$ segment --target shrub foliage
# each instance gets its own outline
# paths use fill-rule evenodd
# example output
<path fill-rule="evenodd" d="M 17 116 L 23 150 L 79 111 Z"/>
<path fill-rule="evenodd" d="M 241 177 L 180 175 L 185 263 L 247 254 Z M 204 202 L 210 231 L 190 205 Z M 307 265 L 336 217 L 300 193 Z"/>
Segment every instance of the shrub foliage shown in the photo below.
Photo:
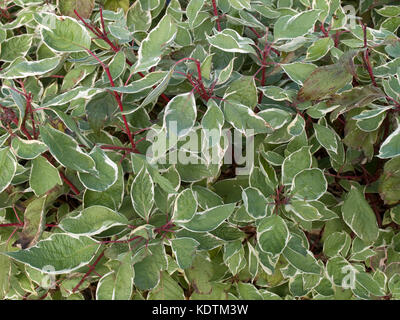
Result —
<path fill-rule="evenodd" d="M 26 0 L 1 1 L 0 18 L 0 299 L 396 299 L 400 297 L 400 51 L 400 8 L 398 1 L 282 0 L 70 0 L 56 1 Z"/>

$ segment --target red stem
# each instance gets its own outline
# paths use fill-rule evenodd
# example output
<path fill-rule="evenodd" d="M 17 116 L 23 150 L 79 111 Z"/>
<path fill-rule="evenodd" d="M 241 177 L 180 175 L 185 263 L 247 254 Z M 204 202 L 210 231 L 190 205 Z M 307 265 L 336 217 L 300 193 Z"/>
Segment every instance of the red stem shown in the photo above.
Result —
<path fill-rule="evenodd" d="M 166 95 L 162 93 L 160 96 L 168 103 L 170 100 Z M 142 72 L 138 72 L 138 73 L 143 79 L 145 76 Z M 132 64 L 129 60 L 128 65 L 129 63 L 131 67 L 132 65 Z M 153 86 L 153 89 L 157 88 L 155 87 L 157 86 Z"/>
<path fill-rule="evenodd" d="M 369 58 L 369 50 L 367 42 L 367 27 L 364 23 L 362 26 L 364 35 L 364 46 L 365 50 L 363 54 L 363 60 L 366 66 L 373 85 L 376 87 L 378 86 L 375 79 L 372 68 Z"/>
<path fill-rule="evenodd" d="M 103 33 L 104 35 L 108 34 L 106 32 L 105 22 L 104 21 L 103 15 L 103 11 L 101 7 L 100 9 L 100 17 Z"/>
<path fill-rule="evenodd" d="M 216 0 L 212 0 L 213 9 L 214 15 L 217 19 L 216 20 L 217 25 L 217 29 L 220 33 L 221 29 L 219 18 L 218 10 L 216 2 Z"/>
<path fill-rule="evenodd" d="M 11 223 L 7 224 L 0 224 L 0 227 L 19 227 L 23 226 L 19 223 Z"/>
<path fill-rule="evenodd" d="M 86 22 L 79 14 L 77 11 L 78 10 L 74 10 L 75 15 L 77 16 L 79 20 L 81 20 L 84 25 L 94 34 L 99 38 L 103 37 L 102 36 L 102 34 L 98 31 L 100 30 L 95 30 L 92 26 L 87 23 Z"/>
<path fill-rule="evenodd" d="M 337 48 L 339 45 L 339 35 L 340 37 L 339 31 L 336 31 L 334 41 L 334 46 Z"/>
<path fill-rule="evenodd" d="M 120 48 L 114 45 L 110 39 L 108 38 L 106 30 L 103 16 L 102 9 L 100 9 L 101 25 L 102 23 L 103 32 L 97 28 L 96 29 L 98 30 L 94 30 L 94 28 L 85 22 L 83 18 L 75 11 L 77 10 L 74 11 L 78 18 L 83 22 L 85 26 L 91 30 L 97 37 L 103 40 L 110 46 L 112 50 L 116 53 L 120 51 Z M 165 94 L 161 94 L 161 97 L 167 102 L 171 101 L 170 100 Z M 127 59 L 126 60 L 126 61 L 130 67 L 134 64 Z M 145 77 L 143 73 L 139 72 L 140 77 Z"/>
<path fill-rule="evenodd" d="M 125 240 L 113 240 L 105 241 L 101 241 L 102 244 L 113 243 L 128 243 L 133 241 L 139 238 L 143 238 L 140 236 L 135 236 L 135 237 Z"/>
<path fill-rule="evenodd" d="M 60 176 L 64 181 L 71 189 L 77 196 L 78 194 L 79 196 L 80 192 L 70 180 L 65 176 L 63 172 L 59 171 Z"/>
<path fill-rule="evenodd" d="M 126 117 L 123 113 L 124 112 L 123 107 L 123 105 L 119 94 L 115 91 L 113 91 L 114 96 L 116 100 L 120 110 L 122 114 L 122 118 L 124 123 L 126 132 L 133 149 L 135 149 L 135 145 Z M 112 87 L 116 87 L 114 82 L 108 66 L 103 63 L 91 50 L 87 49 L 86 50 L 87 52 L 100 63 L 106 73 Z"/>
<path fill-rule="evenodd" d="M 114 43 L 108 38 L 106 30 L 105 23 L 104 21 L 102 8 L 100 8 L 100 13 L 101 23 L 103 31 L 102 36 L 102 41 L 103 39 L 106 43 L 107 42 L 114 52 L 118 52 L 120 49 L 118 46 L 114 45 Z"/>
<path fill-rule="evenodd" d="M 185 74 L 187 78 L 191 83 L 194 88 L 204 100 L 209 101 L 210 97 L 206 89 L 205 88 L 202 80 L 201 69 L 200 61 L 196 59 L 190 57 L 186 57 L 179 60 L 175 63 L 175 66 L 184 61 L 193 61 L 195 62 L 198 76 L 198 79 L 192 77 L 191 74 Z M 183 73 L 177 72 L 181 74 Z"/>
<path fill-rule="evenodd" d="M 88 272 L 84 275 L 78 284 L 73 288 L 72 293 L 73 293 L 79 289 L 79 288 L 83 283 L 88 276 L 94 271 L 95 267 L 99 262 L 104 255 L 105 250 L 103 250 L 99 256 L 97 258 L 93 264 L 94 265 L 90 265 L 89 268 Z"/>
<path fill-rule="evenodd" d="M 75 9 L 74 12 L 75 14 L 81 22 L 94 34 L 100 39 L 104 41 L 111 47 L 114 52 L 118 52 L 120 49 L 118 46 L 114 45 L 114 43 L 108 38 L 105 27 L 102 11 L 101 7 L 100 9 L 100 13 L 102 28 L 103 26 L 103 31 L 97 28 L 98 27 L 93 27 L 87 23 L 85 21 L 79 14 Z"/>
<path fill-rule="evenodd" d="M 25 225 L 22 223 L 11 223 L 7 224 L 0 224 L 0 227 L 22 227 Z M 58 225 L 54 224 L 46 224 L 46 227 L 58 227 Z"/>
<path fill-rule="evenodd" d="M 260 85 L 263 86 L 265 85 L 266 77 L 266 60 L 269 55 L 269 53 L 271 49 L 270 44 L 269 46 L 267 42 L 266 44 L 262 54 L 262 73 Z M 263 94 L 261 91 L 259 94 L 258 103 L 261 103 Z"/>
<path fill-rule="evenodd" d="M 64 181 L 67 185 L 69 185 L 73 192 L 77 195 L 81 194 L 80 193 L 79 190 L 75 187 L 71 181 L 70 182 L 63 173 L 64 172 L 59 171 L 60 176 Z M 32 136 L 30 134 L 26 129 L 26 128 L 21 126 L 21 130 L 24 134 L 28 140 L 33 140 Z M 17 126 L 19 122 L 13 111 L 10 112 L 12 112 L 14 116 L 12 120 Z M 46 158 L 50 163 L 52 159 L 50 156 L 49 156 L 45 154 L 42 154 L 42 156 Z"/>
<path fill-rule="evenodd" d="M 249 27 L 250 30 L 255 34 L 257 38 L 261 38 L 262 37 L 253 27 Z"/>
<path fill-rule="evenodd" d="M 15 208 L 15 205 L 13 205 L 13 211 L 20 225 L 22 225 L 23 224 L 19 217 L 17 212 Z"/>
<path fill-rule="evenodd" d="M 322 21 L 320 28 L 320 29 L 324 35 L 325 37 L 329 37 L 329 34 L 326 30 L 324 26 L 324 24 Z"/>
<path fill-rule="evenodd" d="M 104 145 L 100 146 L 101 149 L 108 150 L 119 150 L 128 151 L 130 152 L 135 151 L 131 148 L 123 147 L 119 146 L 109 145 Z"/>
<path fill-rule="evenodd" d="M 59 227 L 57 224 L 46 224 L 46 227 L 54 228 Z"/>
<path fill-rule="evenodd" d="M 190 60 L 188 61 L 194 61 L 196 65 L 198 75 L 199 79 L 199 81 L 202 81 L 201 70 L 201 68 L 199 60 L 189 57 L 185 57 L 187 58 L 183 58 L 179 60 L 175 63 L 175 66 L 184 61 Z"/>
<path fill-rule="evenodd" d="M 367 26 L 366 24 L 362 24 L 363 31 L 364 37 L 364 46 L 365 50 L 363 53 L 363 60 L 367 68 L 368 73 L 371 79 L 373 86 L 378 87 L 373 71 L 370 61 L 369 56 L 369 50 L 367 40 Z M 400 103 L 388 96 L 385 97 L 389 105 L 391 100 L 393 102 L 396 104 L 396 107 L 400 107 Z"/>
<path fill-rule="evenodd" d="M 36 126 L 33 113 L 32 104 L 32 96 L 31 92 L 28 93 L 25 88 L 23 81 L 19 81 L 19 83 L 23 91 L 23 94 L 25 98 L 26 102 L 26 113 L 29 113 L 31 120 L 32 126 L 33 136 L 35 139 L 39 136 L 38 135 L 36 132 Z M 22 127 L 25 128 L 26 116 L 27 115 L 25 115 L 22 122 Z"/>

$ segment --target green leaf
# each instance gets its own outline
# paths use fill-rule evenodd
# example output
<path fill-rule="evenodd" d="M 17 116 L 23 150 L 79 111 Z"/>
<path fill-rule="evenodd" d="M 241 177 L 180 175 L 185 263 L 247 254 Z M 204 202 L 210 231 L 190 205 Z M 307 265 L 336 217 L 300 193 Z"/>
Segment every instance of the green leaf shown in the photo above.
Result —
<path fill-rule="evenodd" d="M 320 10 L 310 10 L 308 11 L 304 11 L 292 16 L 288 15 L 283 16 L 278 19 L 275 23 L 274 28 L 274 40 L 292 39 L 297 37 L 302 36 L 313 31 L 314 24 L 315 24 L 321 12 Z"/>
<path fill-rule="evenodd" d="M 96 168 L 96 174 L 90 174 L 82 172 L 78 172 L 78 176 L 80 180 L 85 187 L 90 190 L 99 192 L 104 191 L 111 187 L 117 180 L 118 176 L 118 168 L 116 164 L 111 160 L 101 148 L 95 147 L 89 154 L 94 161 Z"/>
<path fill-rule="evenodd" d="M 275 190 L 274 190 L 276 186 L 274 182 L 270 180 L 268 173 L 258 167 L 253 167 L 249 178 L 249 182 L 250 186 L 255 188 L 262 192 L 265 197 L 268 197 L 274 194 Z"/>
<path fill-rule="evenodd" d="M 382 112 L 377 115 L 377 116 L 366 119 L 358 120 L 356 124 L 358 128 L 359 128 L 363 131 L 368 132 L 372 132 L 378 129 L 381 125 L 386 117 L 386 112 Z"/>
<path fill-rule="evenodd" d="M 207 294 L 211 293 L 213 287 L 211 281 L 214 274 L 214 270 L 213 265 L 207 255 L 198 254 L 195 257 L 192 264 L 192 267 L 185 270 L 185 275 L 193 288 L 195 288 L 195 292 L 202 294 Z"/>
<path fill-rule="evenodd" d="M 261 220 L 257 227 L 257 240 L 260 247 L 263 252 L 272 254 L 273 255 L 279 255 L 285 248 L 289 241 L 289 231 L 287 226 L 284 220 L 280 217 L 276 215 L 272 215 Z"/>
<path fill-rule="evenodd" d="M 170 193 L 174 193 L 176 192 L 175 188 L 170 181 L 163 176 L 158 172 L 158 169 L 149 164 L 146 160 L 146 158 L 141 155 L 140 155 L 133 153 L 131 155 L 133 172 L 136 174 L 141 170 L 143 166 L 145 166 L 149 172 L 154 182 L 162 188 L 165 192 Z"/>
<path fill-rule="evenodd" d="M 9 290 L 10 285 L 9 276 L 11 272 L 11 270 L 12 260 L 7 257 L 6 255 L 0 254 L 0 299 L 4 299 Z M 3 252 L 6 248 L 6 243 L 2 244 L 0 244 L 0 252 Z"/>
<path fill-rule="evenodd" d="M 22 231 L 18 236 L 18 238 L 13 245 L 23 249 L 29 248 L 35 245 L 39 240 L 45 227 L 46 213 L 45 208 L 46 200 L 46 196 L 36 199 L 29 204 L 25 210 L 24 215 L 24 225 Z"/>
<path fill-rule="evenodd" d="M 291 238 L 284 250 L 283 255 L 290 265 L 302 272 L 306 274 L 321 274 L 322 269 L 310 251 L 306 250 L 301 244 L 298 236 Z"/>
<path fill-rule="evenodd" d="M 158 64 L 165 49 L 164 48 L 170 44 L 174 39 L 176 35 L 177 31 L 177 27 L 174 21 L 169 15 L 165 15 L 158 24 L 148 35 L 142 42 L 138 52 L 138 61 L 134 68 L 135 72 L 146 71 L 152 67 Z"/>
<path fill-rule="evenodd" d="M 345 232 L 334 232 L 327 237 L 324 242 L 323 249 L 324 254 L 329 257 L 332 257 L 340 254 L 344 257 L 346 257 L 351 245 L 351 239 L 349 235 Z"/>
<path fill-rule="evenodd" d="M 325 56 L 330 50 L 334 45 L 334 41 L 329 37 L 325 37 L 319 39 L 312 44 L 307 50 L 306 61 L 315 61 L 319 60 Z"/>
<path fill-rule="evenodd" d="M 309 63 L 293 62 L 295 63 L 283 64 L 281 66 L 284 71 L 289 77 L 291 79 L 295 82 L 300 85 L 302 85 L 317 68 L 317 66 L 311 63 Z"/>
<path fill-rule="evenodd" d="M 201 212 L 197 212 L 189 222 L 182 224 L 185 229 L 196 232 L 204 232 L 211 231 L 217 228 L 226 219 L 232 214 L 235 207 L 234 203 L 230 204 L 227 204 L 214 207 Z"/>
<path fill-rule="evenodd" d="M 132 254 L 129 252 L 124 255 L 124 256 L 119 263 L 118 267 L 105 275 L 101 278 L 97 286 L 96 293 L 96 300 L 130 300 L 133 290 L 134 269 L 132 262 Z"/>
<path fill-rule="evenodd" d="M 62 15 L 65 15 L 77 18 L 77 17 L 74 12 L 75 9 L 81 17 L 87 19 L 89 18 L 93 10 L 95 4 L 95 0 L 61 0 L 63 1 L 58 1 L 58 7 Z"/>
<path fill-rule="evenodd" d="M 40 126 L 40 133 L 44 143 L 49 147 L 49 151 L 58 162 L 67 168 L 81 172 L 86 172 L 91 173 L 95 172 L 95 162 L 90 156 L 83 152 L 74 139 L 68 135 L 60 131 L 55 129 L 49 125 L 45 126 Z"/>
<path fill-rule="evenodd" d="M 220 139 L 222 135 L 222 129 L 224 122 L 224 115 L 219 107 L 213 100 L 209 100 L 208 104 L 208 108 L 202 119 L 201 124 L 204 130 L 203 132 L 204 136 L 204 142 L 208 148 L 214 147 L 215 146 L 219 146 L 220 142 Z"/>
<path fill-rule="evenodd" d="M 385 203 L 390 205 L 395 204 L 400 200 L 400 156 L 392 159 L 385 163 L 384 167 L 384 171 L 379 180 L 379 192 L 381 197 Z"/>
<path fill-rule="evenodd" d="M 252 187 L 248 187 L 242 191 L 242 196 L 244 205 L 248 214 L 255 219 L 259 219 L 265 217 L 267 214 L 267 208 L 268 204 L 267 200 L 261 192 L 257 189 Z"/>
<path fill-rule="evenodd" d="M 337 111 L 341 113 L 345 110 L 348 111 L 355 108 L 361 108 L 368 105 L 374 101 L 385 96 L 381 89 L 378 87 L 376 87 L 371 84 L 371 85 L 361 87 L 355 87 L 351 89 L 332 96 L 329 102 L 330 105 L 338 105 L 342 107 Z"/>
<path fill-rule="evenodd" d="M 381 145 L 379 151 L 378 157 L 383 159 L 392 158 L 396 157 L 396 156 L 400 155 L 400 124 L 397 129 L 389 135 Z"/>
<path fill-rule="evenodd" d="M 303 117 L 301 115 L 297 114 L 295 118 L 292 121 L 287 127 L 287 130 L 289 134 L 293 136 L 297 136 L 301 135 L 304 131 L 305 127 L 305 121 Z"/>
<path fill-rule="evenodd" d="M 393 5 L 389 5 L 387 6 L 383 6 L 383 7 L 379 9 L 375 9 L 377 13 L 385 17 L 395 17 L 399 15 L 400 15 L 400 8 L 397 6 Z"/>
<path fill-rule="evenodd" d="M 239 103 L 248 107 L 253 111 L 256 106 L 258 101 L 257 94 L 257 89 L 255 83 L 254 78 L 249 76 L 243 76 L 238 79 L 230 83 L 224 95 L 224 99 L 225 103 L 229 105 L 230 104 L 226 102 L 229 100 L 229 102 L 235 102 Z"/>
<path fill-rule="evenodd" d="M 130 194 L 132 203 L 135 210 L 144 220 L 148 221 L 154 202 L 154 183 L 146 167 L 144 166 L 137 175 L 133 181 Z"/>
<path fill-rule="evenodd" d="M 375 215 L 373 211 L 368 203 L 365 199 L 364 196 L 356 187 L 352 186 L 343 203 L 342 208 L 343 219 L 346 223 L 358 237 L 367 242 L 371 242 L 376 240 L 378 236 L 379 231 Z"/>
<path fill-rule="evenodd" d="M 280 129 L 281 128 L 290 121 L 292 117 L 291 117 L 290 113 L 287 112 L 283 110 L 275 108 L 269 108 L 265 110 L 263 110 L 256 115 L 258 115 L 264 119 L 274 130 Z"/>
<path fill-rule="evenodd" d="M 88 123 L 90 127 L 96 134 L 100 134 L 100 132 L 104 127 L 108 125 L 111 120 L 117 109 L 117 104 L 115 98 L 109 94 L 104 92 L 97 95 L 90 99 L 85 108 L 88 120 Z"/>
<path fill-rule="evenodd" d="M 260 87 L 259 90 L 261 90 L 265 96 L 275 101 L 288 101 L 292 102 L 293 98 L 294 97 L 296 93 L 294 90 L 286 89 L 281 88 L 276 86 L 263 86 L 265 87 Z M 282 111 L 284 110 L 277 109 L 276 110 Z M 268 109 L 264 111 L 267 111 L 271 109 Z"/>
<path fill-rule="evenodd" d="M 105 9 L 110 10 L 116 11 L 120 8 L 123 8 L 125 12 L 126 11 L 127 11 L 129 7 L 129 0 L 106 0 L 105 3 Z"/>
<path fill-rule="evenodd" d="M 313 206 L 311 202 L 306 201 L 302 200 L 291 200 L 289 204 L 285 205 L 285 210 L 293 212 L 293 213 L 301 219 L 305 221 L 314 221 L 319 220 L 322 216 L 319 212 L 317 208 Z"/>
<path fill-rule="evenodd" d="M 185 237 L 183 238 L 178 238 L 170 240 L 172 250 L 175 256 L 176 260 L 178 264 L 181 269 L 186 269 L 190 267 L 196 252 L 196 250 L 200 243 L 194 239 Z"/>
<path fill-rule="evenodd" d="M 327 190 L 328 184 L 325 178 L 324 174 L 320 169 L 314 168 L 305 169 L 298 173 L 293 179 L 291 192 L 296 198 L 306 200 L 318 200 Z"/>
<path fill-rule="evenodd" d="M 191 189 L 185 189 L 177 196 L 174 207 L 173 218 L 171 219 L 177 223 L 185 223 L 190 221 L 196 213 L 198 205 L 197 206 L 197 201 Z"/>
<path fill-rule="evenodd" d="M 186 15 L 188 19 L 190 29 L 194 29 L 200 25 L 202 21 L 200 19 L 200 23 L 196 21 L 199 21 L 198 16 L 204 4 L 204 0 L 191 0 L 188 4 L 186 8 Z"/>
<path fill-rule="evenodd" d="M 31 175 L 30 173 L 29 182 L 30 186 L 36 195 L 40 196 L 44 194 L 53 188 L 57 185 L 62 185 L 62 181 L 58 171 L 48 160 L 43 157 L 36 157 L 32 162 Z"/>
<path fill-rule="evenodd" d="M 168 72 L 162 71 L 156 71 L 146 75 L 146 76 L 129 84 L 129 85 L 121 87 L 111 87 L 107 89 L 112 90 L 120 93 L 124 93 L 131 94 L 138 93 L 157 85 L 158 84 L 168 75 Z"/>
<path fill-rule="evenodd" d="M 371 274 L 364 272 L 360 272 L 356 274 L 356 281 L 357 285 L 361 287 L 374 296 L 384 296 L 384 292 L 379 285 L 373 278 Z"/>
<path fill-rule="evenodd" d="M 323 202 L 319 201 L 310 201 L 309 203 L 315 208 L 319 211 L 317 212 L 322 216 L 318 219 L 321 221 L 325 221 L 332 220 L 338 218 L 338 217 L 337 213 L 327 208 L 327 207 Z"/>
<path fill-rule="evenodd" d="M 19 62 L 12 64 L 7 68 L 6 68 L 0 73 L 0 77 L 4 79 L 13 79 L 22 78 L 30 76 L 38 76 L 43 75 L 55 69 L 59 65 L 61 61 L 61 57 L 56 57 L 35 61 L 25 61 Z"/>
<path fill-rule="evenodd" d="M 118 177 L 116 182 L 110 187 L 105 191 L 100 192 L 94 191 L 87 189 L 85 190 L 83 202 L 84 202 L 84 208 L 89 207 L 93 205 L 101 205 L 109 208 L 113 210 L 118 210 L 122 203 L 124 196 L 124 180 L 123 171 L 120 164 L 118 167 Z"/>
<path fill-rule="evenodd" d="M 229 270 L 233 275 L 237 275 L 242 269 L 244 269 L 246 265 L 245 254 L 243 246 L 241 240 L 240 241 L 239 239 L 234 241 L 228 242 L 224 245 L 223 259 L 225 264 L 228 266 Z"/>
<path fill-rule="evenodd" d="M 207 36 L 207 40 L 209 44 L 223 51 L 228 52 L 245 53 L 256 54 L 256 53 L 252 46 L 256 44 L 249 38 L 243 37 L 238 34 L 235 30 L 231 29 L 225 29 L 221 32 L 217 32 L 214 36 Z"/>
<path fill-rule="evenodd" d="M 71 116 L 65 113 L 60 110 L 54 109 L 50 110 L 53 111 L 62 122 L 63 122 L 67 129 L 72 131 L 77 137 L 83 145 L 89 148 L 93 147 L 94 144 L 87 138 L 82 134 L 75 121 Z"/>
<path fill-rule="evenodd" d="M 5 252 L 4 254 L 37 270 L 50 270 L 49 265 L 52 270 L 47 273 L 54 274 L 62 274 L 69 273 L 89 263 L 92 259 L 100 247 L 100 244 L 94 240 L 86 236 L 72 236 L 67 234 L 57 233 L 53 233 L 50 237 L 40 241 L 34 246 L 28 249 L 14 252 Z"/>
<path fill-rule="evenodd" d="M 337 153 L 338 151 L 338 144 L 336 138 L 336 136 L 332 129 L 326 127 L 318 124 L 313 124 L 314 129 L 316 138 L 321 145 L 328 151 L 333 151 L 331 152 Z"/>
<path fill-rule="evenodd" d="M 37 140 L 24 140 L 19 137 L 16 137 L 12 140 L 11 147 L 17 157 L 20 158 L 29 160 L 34 159 L 44 152 L 48 149 L 46 145 L 42 142 Z"/>
<path fill-rule="evenodd" d="M 158 243 L 153 245 L 149 246 L 150 254 L 146 256 L 143 260 L 134 264 L 135 275 L 134 282 L 135 286 L 140 290 L 149 290 L 155 288 L 159 284 L 160 278 L 160 273 L 167 268 L 167 262 L 165 250 L 163 245 Z"/>
<path fill-rule="evenodd" d="M 221 197 L 214 192 L 209 189 L 206 188 L 198 185 L 194 185 L 192 186 L 192 190 L 194 193 L 199 207 L 203 209 L 211 208 L 223 204 L 223 201 Z"/>
<path fill-rule="evenodd" d="M 98 88 L 94 88 L 78 87 L 62 94 L 58 95 L 41 105 L 41 107 L 51 107 L 60 106 L 65 104 L 70 103 L 79 99 L 89 99 L 98 94 L 99 93 L 103 92 L 105 90 Z M 53 112 L 57 113 L 57 110 L 53 110 Z"/>
<path fill-rule="evenodd" d="M 197 114 L 196 102 L 193 93 L 189 92 L 189 93 L 178 95 L 169 101 L 167 106 L 165 110 L 163 122 L 164 126 L 168 131 L 168 133 L 179 138 L 187 134 L 191 130 L 195 123 Z"/>
<path fill-rule="evenodd" d="M 242 10 L 244 9 L 251 10 L 250 0 L 229 0 L 229 4 L 234 8 L 238 10 Z"/>
<path fill-rule="evenodd" d="M 164 77 L 160 83 L 150 92 L 143 101 L 140 106 L 141 107 L 145 106 L 157 100 L 159 96 L 163 93 L 167 87 L 170 80 L 174 72 L 174 68 L 172 68 Z"/>
<path fill-rule="evenodd" d="M 129 9 L 127 13 L 127 23 L 129 30 L 134 31 L 147 31 L 151 25 L 151 14 L 150 10 L 143 10 L 142 6 L 140 1 L 135 1 L 134 3 Z"/>
<path fill-rule="evenodd" d="M 61 18 L 51 14 L 42 14 L 41 36 L 45 44 L 52 49 L 58 52 L 80 52 L 90 48 L 91 38 L 86 28 L 74 19 L 69 17 L 65 17 Z"/>
<path fill-rule="evenodd" d="M 371 275 L 365 272 L 357 266 L 352 265 L 348 262 L 342 257 L 336 256 L 336 257 L 329 259 L 327 265 L 327 270 L 328 274 L 332 279 L 334 283 L 338 286 L 349 286 L 355 294 L 362 293 L 363 299 L 367 298 L 371 294 L 377 296 L 381 296 L 384 294 L 377 281 L 373 279 Z"/>
<path fill-rule="evenodd" d="M 312 72 L 303 83 L 303 86 L 298 93 L 298 97 L 301 101 L 312 100 L 318 100 L 335 93 L 351 82 L 353 78 L 354 70 L 353 59 L 355 52 L 350 51 L 342 56 L 338 63 L 330 65 L 319 67 Z"/>
<path fill-rule="evenodd" d="M 16 172 L 17 168 L 17 161 L 13 153 L 11 152 L 9 147 L 4 148 L 0 149 L 0 193 L 2 192 L 8 187 L 12 180 Z"/>
<path fill-rule="evenodd" d="M 24 57 L 27 53 L 31 47 L 33 38 L 32 35 L 27 34 L 23 34 L 18 36 L 12 37 L 6 40 L 1 43 L 0 60 L 8 62 L 12 62 L 18 57 Z"/>
<path fill-rule="evenodd" d="M 61 229 L 69 233 L 80 235 L 84 235 L 88 236 L 100 234 L 104 231 L 116 226 L 126 225 L 128 222 L 127 218 L 121 214 L 103 206 L 96 205 L 84 209 L 77 215 L 73 217 L 66 217 L 60 221 L 59 226 Z"/>
<path fill-rule="evenodd" d="M 282 165 L 282 183 L 286 185 L 291 184 L 293 179 L 297 173 L 303 170 L 311 167 L 311 155 L 309 147 L 305 146 L 296 151 L 292 153 L 287 157 L 285 159 Z"/>
<path fill-rule="evenodd" d="M 268 133 L 272 132 L 272 128 L 270 126 L 263 118 L 258 115 L 247 106 L 236 102 L 224 102 L 224 113 L 226 121 L 232 124 L 233 127 L 240 132 L 245 135 L 251 135 L 251 130 L 254 134 L 263 133 Z"/>
<path fill-rule="evenodd" d="M 158 284 L 154 289 L 150 291 L 147 297 L 148 300 L 182 300 L 185 298 L 184 293 L 182 288 L 175 279 L 171 277 L 168 273 L 164 271 L 160 275 L 160 280 Z"/>
<path fill-rule="evenodd" d="M 237 58 L 233 58 L 225 68 L 217 71 L 218 75 L 217 85 L 218 84 L 222 84 L 226 82 L 231 76 L 233 71 L 234 63 L 236 59 Z"/>

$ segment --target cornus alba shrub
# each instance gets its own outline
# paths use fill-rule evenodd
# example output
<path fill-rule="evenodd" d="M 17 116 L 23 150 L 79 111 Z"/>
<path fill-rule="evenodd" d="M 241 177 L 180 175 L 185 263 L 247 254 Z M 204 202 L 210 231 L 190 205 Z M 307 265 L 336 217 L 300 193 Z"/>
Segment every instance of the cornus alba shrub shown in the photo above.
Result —
<path fill-rule="evenodd" d="M 400 117 L 400 45 L 398 34 L 400 11 L 399 1 L 281 0 L 147 0 L 2 1 L 1 5 L 0 46 L 0 297 L 4 299 L 396 299 L 400 297 Z"/>

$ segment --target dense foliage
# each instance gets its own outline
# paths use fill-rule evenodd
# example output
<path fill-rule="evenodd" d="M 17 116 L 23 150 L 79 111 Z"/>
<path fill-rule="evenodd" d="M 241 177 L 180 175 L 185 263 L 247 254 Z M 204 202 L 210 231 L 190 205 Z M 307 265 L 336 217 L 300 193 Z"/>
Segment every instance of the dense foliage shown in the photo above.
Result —
<path fill-rule="evenodd" d="M 400 299 L 400 42 L 399 38 L 400 12 L 398 1 L 382 0 L 340 1 L 336 0 L 89 0 L 1 0 L 0 13 L 0 299 Z"/>

